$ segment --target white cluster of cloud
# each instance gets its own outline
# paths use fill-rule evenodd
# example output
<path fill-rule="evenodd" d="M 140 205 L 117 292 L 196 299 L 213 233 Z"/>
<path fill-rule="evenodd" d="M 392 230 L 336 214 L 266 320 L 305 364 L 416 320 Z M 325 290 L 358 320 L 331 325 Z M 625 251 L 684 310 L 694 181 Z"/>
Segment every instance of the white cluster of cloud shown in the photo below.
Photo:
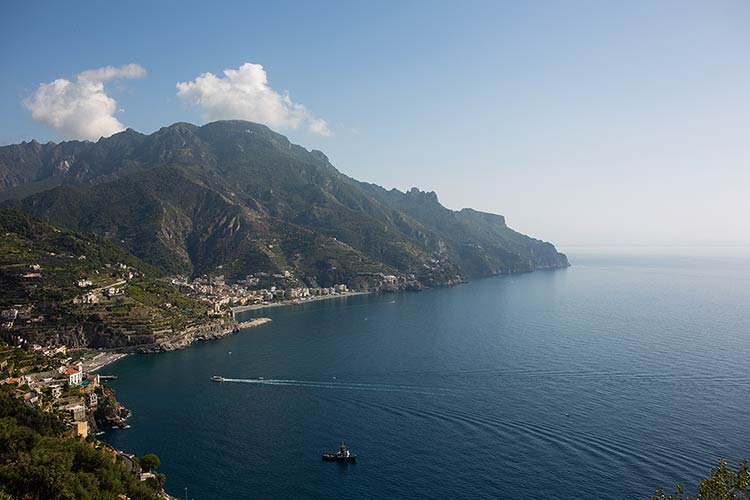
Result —
<path fill-rule="evenodd" d="M 269 86 L 266 71 L 261 64 L 245 63 L 237 69 L 227 69 L 223 71 L 224 77 L 219 77 L 209 72 L 200 75 L 190 82 L 177 83 L 178 97 L 201 107 L 204 113 L 204 119 L 209 121 L 225 119 L 244 119 L 265 124 L 273 128 L 294 129 L 304 126 L 311 132 L 324 136 L 333 135 L 325 120 L 315 117 L 301 104 L 293 102 L 287 93 L 281 94 Z"/>
<path fill-rule="evenodd" d="M 61 78 L 49 83 L 41 83 L 32 97 L 24 99 L 23 103 L 31 112 L 33 121 L 45 124 L 66 138 L 96 140 L 124 130 L 125 126 L 114 116 L 118 109 L 116 101 L 106 93 L 104 84 L 115 79 L 130 79 L 143 77 L 146 73 L 144 68 L 137 64 L 130 64 L 118 67 L 108 66 L 79 73 L 73 81 Z"/>
<path fill-rule="evenodd" d="M 197 105 L 203 110 L 204 120 L 242 119 L 263 123 L 273 128 L 288 129 L 307 128 L 310 132 L 323 136 L 332 136 L 331 132 L 325 120 L 315 117 L 301 104 L 293 102 L 287 93 L 279 93 L 269 86 L 266 72 L 261 64 L 245 63 L 237 69 L 226 69 L 222 78 L 209 72 L 201 74 L 192 81 L 177 83 L 177 97 Z M 46 125 L 65 138 L 96 140 L 102 137 L 108 137 L 127 128 L 114 116 L 118 110 L 116 101 L 106 93 L 105 83 L 118 79 L 133 79 L 145 76 L 146 70 L 138 64 L 130 64 L 118 67 L 108 66 L 81 72 L 72 80 L 61 78 L 48 83 L 42 83 L 31 97 L 24 99 L 23 103 L 30 112 L 34 121 Z"/>

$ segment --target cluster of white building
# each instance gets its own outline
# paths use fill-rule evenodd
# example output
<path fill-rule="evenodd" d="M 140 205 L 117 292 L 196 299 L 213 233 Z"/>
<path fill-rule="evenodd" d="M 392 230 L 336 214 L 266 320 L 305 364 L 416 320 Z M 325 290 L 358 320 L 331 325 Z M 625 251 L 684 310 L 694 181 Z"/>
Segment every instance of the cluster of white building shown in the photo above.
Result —
<path fill-rule="evenodd" d="M 174 278 L 172 283 L 178 290 L 206 303 L 211 307 L 210 314 L 220 314 L 223 307 L 230 307 L 257 304 L 276 301 L 297 300 L 302 300 L 313 297 L 341 294 L 350 292 L 346 284 L 337 284 L 331 287 L 278 286 L 271 286 L 267 288 L 256 289 L 260 281 L 258 277 L 250 276 L 236 283 L 228 284 L 222 275 L 214 277 L 203 277 L 190 281 L 185 278 Z M 270 275 L 273 278 L 289 280 L 292 275 L 287 271 L 283 274 Z"/>
<path fill-rule="evenodd" d="M 8 385 L 15 386 L 16 395 L 30 405 L 39 406 L 46 394 L 51 400 L 52 406 L 61 410 L 65 413 L 76 434 L 85 438 L 88 434 L 88 414 L 98 407 L 98 397 L 96 390 L 100 384 L 99 375 L 84 372 L 82 362 L 73 364 L 63 364 L 56 370 L 24 374 L 18 377 L 8 377 L 0 382 Z"/>
<path fill-rule="evenodd" d="M 110 299 L 124 293 L 124 286 L 128 283 L 124 280 L 118 280 L 118 281 L 110 285 L 88 291 L 81 295 L 74 298 L 72 303 L 79 304 L 95 304 L 107 299 Z M 86 288 L 92 286 L 91 280 L 85 279 L 77 281 L 77 285 L 82 288 Z"/>

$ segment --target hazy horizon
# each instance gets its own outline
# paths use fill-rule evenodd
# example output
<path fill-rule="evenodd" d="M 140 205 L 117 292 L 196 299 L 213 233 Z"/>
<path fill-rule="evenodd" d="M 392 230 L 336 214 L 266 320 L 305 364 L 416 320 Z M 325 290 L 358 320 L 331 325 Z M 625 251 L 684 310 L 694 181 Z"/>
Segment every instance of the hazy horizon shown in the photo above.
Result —
<path fill-rule="evenodd" d="M 457 5 L 424 2 L 368 4 L 283 2 L 272 5 L 226 4 L 220 11 L 197 2 L 114 5 L 44 3 L 8 6 L 0 25 L 0 39 L 8 62 L 0 86 L 0 144 L 108 136 L 128 126 L 146 134 L 180 120 L 200 124 L 219 119 L 246 119 L 263 123 L 307 148 L 323 150 L 339 170 L 362 181 L 405 190 L 413 186 L 436 192 L 443 205 L 456 210 L 465 207 L 502 214 L 512 228 L 565 248 L 590 245 L 639 246 L 729 247 L 744 250 L 750 246 L 748 140 L 750 66 L 748 62 L 750 5 L 743 2 L 560 2 L 525 4 L 479 2 Z M 84 21 L 90 30 L 70 29 Z"/>

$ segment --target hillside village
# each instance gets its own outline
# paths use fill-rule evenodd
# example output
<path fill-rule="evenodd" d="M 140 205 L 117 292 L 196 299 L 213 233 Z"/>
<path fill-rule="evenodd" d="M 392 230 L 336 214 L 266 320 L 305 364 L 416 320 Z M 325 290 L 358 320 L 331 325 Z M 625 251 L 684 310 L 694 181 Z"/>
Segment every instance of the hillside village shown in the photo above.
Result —
<path fill-rule="evenodd" d="M 303 302 L 310 299 L 339 296 L 356 293 L 395 291 L 407 284 L 407 279 L 380 273 L 362 273 L 359 277 L 359 286 L 355 291 L 346 284 L 340 283 L 327 287 L 307 287 L 288 270 L 282 273 L 271 273 L 259 272 L 237 281 L 230 282 L 222 275 L 204 276 L 191 280 L 183 276 L 173 278 L 170 283 L 179 291 L 207 305 L 212 316 L 220 316 L 237 307 L 285 302 Z"/>
<path fill-rule="evenodd" d="M 29 350 L 22 350 L 6 344 L 0 346 L 0 383 L 10 390 L 10 394 L 29 405 L 45 411 L 58 411 L 65 415 L 70 427 L 70 435 L 84 438 L 111 427 L 123 427 L 129 412 L 116 401 L 113 391 L 103 384 L 101 375 L 94 373 L 108 353 L 104 353 L 70 356 L 64 346 L 52 349 L 45 349 L 38 346 Z"/>
<path fill-rule="evenodd" d="M 19 347 L 0 342 L 0 430 L 6 443 L 13 443 L 8 447 L 0 447 L 3 463 L 21 467 L 16 475 L 13 468 L 3 467 L 3 485 L 0 489 L 0 499 L 32 498 L 24 493 L 37 492 L 36 498 L 57 498 L 64 485 L 86 485 L 87 498 L 127 500 L 175 500 L 163 490 L 165 476 L 153 470 L 160 464 L 154 455 L 135 456 L 116 449 L 94 438 L 108 428 L 127 427 L 126 420 L 130 413 L 115 398 L 114 391 L 102 381 L 108 377 L 96 373 L 97 369 L 116 358 L 110 353 L 71 353 L 63 346 L 54 349 Z M 97 490 L 110 492 L 97 497 Z M 40 473 L 55 480 L 42 479 Z M 84 498 L 76 493 L 75 498 Z"/>
<path fill-rule="evenodd" d="M 300 303 L 308 300 L 339 296 L 355 293 L 368 293 L 391 292 L 406 290 L 419 290 L 424 287 L 413 274 L 403 275 L 395 275 L 378 272 L 359 272 L 349 278 L 348 283 L 335 283 L 329 286 L 317 286 L 309 284 L 309 277 L 299 277 L 289 270 L 275 273 L 259 271 L 239 279 L 228 279 L 222 274 L 217 274 L 222 270 L 220 265 L 216 274 L 202 276 L 191 279 L 186 276 L 176 276 L 169 281 L 177 290 L 206 305 L 210 316 L 220 316 L 239 307 L 287 302 Z"/>
<path fill-rule="evenodd" d="M 28 268 L 37 270 L 32 273 L 6 267 L 0 270 L 6 277 L 15 279 L 20 292 L 2 296 L 4 308 L 0 312 L 0 333 L 3 339 L 14 344 L 66 345 L 70 347 L 84 347 L 96 343 L 97 336 L 99 345 L 136 343 L 145 336 L 158 332 L 167 333 L 191 325 L 205 309 L 174 291 L 166 284 L 159 286 L 157 282 L 122 262 L 109 263 L 99 266 L 79 266 L 75 269 L 67 269 L 58 262 L 74 259 L 85 261 L 86 257 L 50 253 L 45 264 L 33 263 Z M 183 306 L 172 310 L 172 304 Z"/>

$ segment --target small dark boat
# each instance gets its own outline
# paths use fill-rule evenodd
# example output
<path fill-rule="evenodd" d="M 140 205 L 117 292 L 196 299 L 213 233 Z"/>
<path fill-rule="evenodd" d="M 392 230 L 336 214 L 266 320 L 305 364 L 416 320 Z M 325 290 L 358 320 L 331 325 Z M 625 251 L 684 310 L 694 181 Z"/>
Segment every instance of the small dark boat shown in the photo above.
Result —
<path fill-rule="evenodd" d="M 223 377 L 215 375 L 211 377 L 211 380 L 215 382 L 222 382 L 224 381 Z"/>
<path fill-rule="evenodd" d="M 321 456 L 323 461 L 330 461 L 350 463 L 356 463 L 356 455 L 349 450 L 347 448 L 343 442 L 342 442 L 340 446 L 339 451 L 335 453 L 325 453 Z"/>

